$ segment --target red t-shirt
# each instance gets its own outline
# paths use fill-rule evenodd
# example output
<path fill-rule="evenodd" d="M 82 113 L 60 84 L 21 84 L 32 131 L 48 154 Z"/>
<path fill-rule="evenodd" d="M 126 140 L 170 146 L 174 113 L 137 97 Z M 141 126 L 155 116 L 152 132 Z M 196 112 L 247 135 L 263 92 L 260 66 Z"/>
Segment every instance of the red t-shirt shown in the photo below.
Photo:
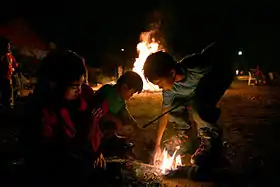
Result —
<path fill-rule="evenodd" d="M 80 105 L 78 109 L 81 113 L 82 112 L 88 113 L 85 117 L 90 120 L 82 120 L 82 123 L 88 123 L 90 124 L 75 124 L 74 120 L 75 116 L 71 116 L 70 112 L 67 108 L 63 108 L 59 109 L 56 113 L 51 111 L 44 108 L 42 110 L 43 136 L 48 139 L 57 138 L 53 137 L 56 133 L 54 132 L 58 124 L 58 120 L 61 120 L 59 124 L 63 124 L 62 128 L 63 130 L 63 134 L 60 133 L 59 136 L 67 137 L 67 139 L 75 139 L 77 134 L 81 134 L 88 137 L 77 137 L 80 138 L 87 138 L 90 142 L 92 146 L 94 152 L 98 151 L 101 141 L 102 136 L 100 128 L 100 120 L 108 111 L 108 103 L 104 102 L 100 104 L 90 103 L 94 100 L 86 100 L 82 96 L 80 100 Z M 85 128 L 89 130 L 87 135 L 82 133 L 76 132 L 82 129 L 80 128 Z M 87 95 L 92 93 L 85 93 L 86 92 L 90 92 L 83 89 L 84 92 L 82 95 L 86 94 Z M 78 127 L 77 125 L 82 125 L 82 127 Z M 58 128 L 61 129 L 61 126 Z"/>
<path fill-rule="evenodd" d="M 10 79 L 12 74 L 13 74 L 14 69 L 16 69 L 18 65 L 15 59 L 12 54 L 8 53 L 7 53 L 1 57 L 0 62 L 0 73 L 2 78 L 5 78 Z"/>

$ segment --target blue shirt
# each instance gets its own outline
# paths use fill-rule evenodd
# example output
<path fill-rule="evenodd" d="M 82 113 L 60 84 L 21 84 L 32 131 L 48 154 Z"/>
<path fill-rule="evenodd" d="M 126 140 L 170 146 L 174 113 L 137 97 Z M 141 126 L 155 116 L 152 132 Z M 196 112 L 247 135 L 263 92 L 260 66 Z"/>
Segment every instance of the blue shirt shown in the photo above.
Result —
<path fill-rule="evenodd" d="M 200 67 L 192 68 L 187 68 L 182 72 L 185 72 L 185 78 L 179 82 L 175 82 L 171 90 L 169 90 L 163 91 L 163 108 L 173 107 L 181 101 L 187 98 L 193 94 L 201 78 L 205 76 L 211 69 L 210 65 L 209 67 Z"/>

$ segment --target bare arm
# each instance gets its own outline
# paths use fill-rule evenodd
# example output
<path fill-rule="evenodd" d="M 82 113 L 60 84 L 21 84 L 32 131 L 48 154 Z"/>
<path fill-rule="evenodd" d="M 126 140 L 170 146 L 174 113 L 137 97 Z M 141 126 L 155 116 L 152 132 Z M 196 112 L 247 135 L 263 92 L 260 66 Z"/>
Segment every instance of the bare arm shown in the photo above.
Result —
<path fill-rule="evenodd" d="M 162 137 L 168 123 L 168 114 L 167 114 L 163 116 L 159 119 L 159 122 L 157 132 L 156 146 L 160 146 Z M 170 107 L 168 108 L 162 108 L 162 113 L 164 113 L 170 109 Z"/>
<path fill-rule="evenodd" d="M 127 107 L 123 107 L 125 108 L 121 111 L 121 114 L 123 121 L 127 124 L 131 125 L 136 128 L 139 128 L 136 121 L 129 111 Z"/>

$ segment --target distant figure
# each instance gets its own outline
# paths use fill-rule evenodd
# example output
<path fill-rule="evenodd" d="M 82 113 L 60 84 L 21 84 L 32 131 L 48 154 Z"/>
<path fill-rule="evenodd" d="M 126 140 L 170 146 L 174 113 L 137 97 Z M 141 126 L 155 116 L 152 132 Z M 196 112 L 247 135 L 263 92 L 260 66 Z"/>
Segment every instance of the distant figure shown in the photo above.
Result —
<path fill-rule="evenodd" d="M 278 74 L 274 71 L 269 71 L 267 75 L 268 75 L 267 83 L 272 86 L 276 85 L 277 83 L 278 81 L 279 83 L 279 78 Z"/>
<path fill-rule="evenodd" d="M 264 74 L 263 73 L 259 65 L 257 65 L 256 69 L 254 75 L 255 73 L 256 81 L 256 85 L 266 84 L 264 83 L 266 83 Z"/>
<path fill-rule="evenodd" d="M 14 73 L 18 65 L 17 65 L 16 61 L 11 52 L 11 45 L 9 40 L 5 38 L 0 38 L 0 86 L 0 107 L 10 107 L 12 99 L 13 76 Z"/>
<path fill-rule="evenodd" d="M 273 72 L 269 72 L 268 74 L 269 78 L 269 83 L 272 85 L 275 81 L 275 76 Z"/>

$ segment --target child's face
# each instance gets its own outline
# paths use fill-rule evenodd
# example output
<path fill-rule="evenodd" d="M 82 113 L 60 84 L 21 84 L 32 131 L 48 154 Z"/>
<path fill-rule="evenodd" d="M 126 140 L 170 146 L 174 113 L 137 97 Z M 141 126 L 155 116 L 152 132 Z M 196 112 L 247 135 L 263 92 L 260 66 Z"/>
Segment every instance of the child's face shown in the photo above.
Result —
<path fill-rule="evenodd" d="M 164 90 L 171 90 L 174 84 L 176 75 L 176 71 L 172 69 L 169 74 L 164 77 L 159 77 L 156 79 L 152 81 L 151 82 L 156 85 L 160 88 Z"/>
<path fill-rule="evenodd" d="M 170 77 L 162 77 L 164 78 L 159 78 L 151 82 L 154 84 L 158 86 L 160 86 L 158 87 L 164 90 L 171 90 L 174 84 L 174 79 Z"/>
<path fill-rule="evenodd" d="M 83 75 L 80 79 L 81 80 L 79 80 L 72 82 L 72 83 L 67 89 L 65 93 L 64 98 L 69 101 L 77 99 L 81 92 L 81 87 L 84 83 L 85 79 Z"/>
<path fill-rule="evenodd" d="M 122 86 L 121 95 L 122 99 L 127 100 L 128 100 L 137 92 L 133 89 L 131 89 L 126 86 L 128 85 L 124 85 Z"/>
<path fill-rule="evenodd" d="M 12 44 L 8 43 L 7 48 L 8 52 L 12 51 L 11 50 L 11 45 Z"/>

